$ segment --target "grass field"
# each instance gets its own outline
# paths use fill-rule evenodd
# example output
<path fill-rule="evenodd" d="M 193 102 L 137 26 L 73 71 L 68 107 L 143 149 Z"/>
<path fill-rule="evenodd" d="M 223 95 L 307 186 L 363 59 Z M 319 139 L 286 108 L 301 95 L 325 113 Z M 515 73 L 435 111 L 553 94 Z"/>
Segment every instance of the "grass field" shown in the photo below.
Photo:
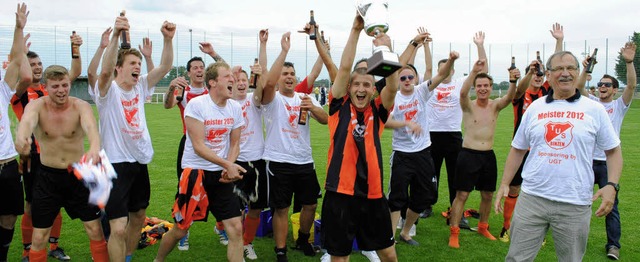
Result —
<path fill-rule="evenodd" d="M 421 244 L 417 248 L 401 243 L 396 246 L 400 261 L 502 261 L 508 250 L 508 244 L 498 241 L 489 241 L 475 232 L 462 231 L 460 241 L 461 247 L 458 251 L 447 247 L 449 231 L 444 218 L 438 214 L 448 207 L 448 195 L 445 181 L 441 181 L 439 201 L 434 207 L 434 216 L 420 221 L 415 239 Z M 176 188 L 175 164 L 178 145 L 182 129 L 178 109 L 166 110 L 159 104 L 148 104 L 146 108 L 147 112 L 147 119 L 155 151 L 155 158 L 149 166 L 152 187 L 151 203 L 147 211 L 147 216 L 154 216 L 171 221 L 170 210 L 172 206 Z M 634 231 L 640 227 L 640 223 L 636 216 L 640 215 L 640 208 L 636 201 L 640 198 L 640 192 L 634 188 L 640 188 L 640 179 L 636 174 L 640 169 L 640 162 L 636 161 L 640 156 L 640 149 L 636 144 L 640 139 L 635 131 L 640 130 L 640 101 L 636 101 L 628 112 L 622 128 L 621 136 L 624 160 L 623 174 L 621 179 L 620 204 L 620 209 L 623 232 L 621 242 L 621 259 L 629 261 L 640 261 L 640 234 Z M 219 244 L 211 220 L 206 223 L 195 223 L 191 229 L 190 250 L 185 252 L 174 249 L 166 261 L 226 261 L 226 248 Z M 60 244 L 75 261 L 91 261 L 88 244 L 88 239 L 79 220 L 71 220 L 64 214 L 64 221 Z M 494 148 L 497 158 L 500 178 L 511 140 L 513 123 L 512 108 L 506 108 L 501 114 L 496 131 Z M 320 183 L 324 183 L 329 138 L 327 127 L 312 122 L 312 141 L 313 153 Z M 588 248 L 584 261 L 607 261 L 604 251 L 606 238 L 604 218 L 599 218 L 593 215 Z M 274 243 L 272 238 L 256 238 L 254 245 L 260 261 L 272 261 L 276 259 L 273 250 Z M 19 217 L 10 251 L 9 261 L 19 261 L 22 249 Z M 537 261 L 557 261 L 552 239 L 548 237 L 547 243 L 540 251 Z M 135 252 L 134 261 L 152 261 L 156 254 L 158 244 Z M 388 158 L 390 153 L 391 133 L 388 129 L 383 136 L 383 152 L 385 159 L 385 184 L 389 173 Z M 492 213 L 490 219 L 490 231 L 497 237 L 502 225 L 502 216 Z M 319 261 L 320 255 L 313 258 L 304 257 L 299 251 L 289 250 L 289 261 Z M 480 195 L 473 191 L 465 208 L 478 209 Z M 354 253 L 351 261 L 368 261 L 361 254 Z M 476 226 L 478 220 L 470 218 L 471 226 Z M 594 212 L 601 201 L 596 201 L 593 206 Z M 289 246 L 294 245 L 289 233 Z M 442 178 L 446 179 L 444 166 Z"/>

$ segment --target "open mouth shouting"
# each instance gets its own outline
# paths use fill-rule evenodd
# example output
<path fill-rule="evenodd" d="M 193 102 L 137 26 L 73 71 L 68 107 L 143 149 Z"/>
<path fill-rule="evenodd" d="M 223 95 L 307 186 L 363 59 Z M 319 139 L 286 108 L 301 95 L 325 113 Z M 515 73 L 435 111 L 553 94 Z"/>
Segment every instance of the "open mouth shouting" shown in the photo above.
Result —
<path fill-rule="evenodd" d="M 137 82 L 139 80 L 140 74 L 139 72 L 134 72 L 133 71 L 132 76 L 134 80 L 135 81 Z"/>

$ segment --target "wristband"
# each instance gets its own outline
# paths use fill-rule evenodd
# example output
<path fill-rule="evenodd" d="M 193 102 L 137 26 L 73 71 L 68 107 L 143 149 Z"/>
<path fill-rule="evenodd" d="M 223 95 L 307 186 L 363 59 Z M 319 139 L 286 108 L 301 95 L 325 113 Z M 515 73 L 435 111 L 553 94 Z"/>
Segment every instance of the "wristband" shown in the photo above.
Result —
<path fill-rule="evenodd" d="M 517 79 L 515 80 L 509 80 L 510 83 L 517 83 Z"/>
<path fill-rule="evenodd" d="M 416 41 L 412 39 L 410 42 L 410 44 L 414 46 L 415 47 L 419 46 L 418 45 L 418 41 L 417 43 Z"/>

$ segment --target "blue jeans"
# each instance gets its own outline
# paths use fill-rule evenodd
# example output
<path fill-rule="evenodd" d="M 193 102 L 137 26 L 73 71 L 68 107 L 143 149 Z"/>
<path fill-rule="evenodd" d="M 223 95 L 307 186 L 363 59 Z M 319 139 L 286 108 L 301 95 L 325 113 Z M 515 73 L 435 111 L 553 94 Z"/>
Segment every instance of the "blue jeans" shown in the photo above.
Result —
<path fill-rule="evenodd" d="M 620 217 L 618 209 L 618 193 L 616 195 L 612 211 L 607 215 L 605 222 L 606 224 L 607 242 L 604 248 L 608 250 L 611 246 L 621 247 L 619 242 L 621 234 L 621 230 Z M 608 181 L 607 168 L 606 161 L 593 160 L 593 167 L 595 179 L 595 183 L 601 188 L 605 186 Z"/>

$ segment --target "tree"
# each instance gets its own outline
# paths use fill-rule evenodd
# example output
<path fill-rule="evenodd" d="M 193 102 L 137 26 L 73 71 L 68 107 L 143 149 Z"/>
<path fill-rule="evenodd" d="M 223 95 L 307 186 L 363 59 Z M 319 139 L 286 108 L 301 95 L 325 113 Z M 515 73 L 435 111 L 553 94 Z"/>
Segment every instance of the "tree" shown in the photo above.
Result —
<path fill-rule="evenodd" d="M 157 85 L 158 86 L 168 86 L 170 82 L 178 76 L 184 76 L 187 80 L 188 81 L 189 80 L 186 73 L 186 67 L 184 66 L 178 66 L 176 69 L 175 65 L 169 72 Z"/>
<path fill-rule="evenodd" d="M 620 52 L 618 52 L 618 54 L 617 61 L 615 66 L 615 70 L 617 77 L 617 79 L 626 85 L 627 84 L 626 71 L 626 63 L 622 58 Z M 634 59 L 634 64 L 636 71 L 636 72 L 640 72 L 640 52 L 636 51 L 636 53 Z M 632 41 L 637 45 L 635 46 L 640 46 L 640 33 L 638 32 L 634 32 L 633 34 Z M 640 83 L 640 81 L 637 81 L 637 83 Z"/>

